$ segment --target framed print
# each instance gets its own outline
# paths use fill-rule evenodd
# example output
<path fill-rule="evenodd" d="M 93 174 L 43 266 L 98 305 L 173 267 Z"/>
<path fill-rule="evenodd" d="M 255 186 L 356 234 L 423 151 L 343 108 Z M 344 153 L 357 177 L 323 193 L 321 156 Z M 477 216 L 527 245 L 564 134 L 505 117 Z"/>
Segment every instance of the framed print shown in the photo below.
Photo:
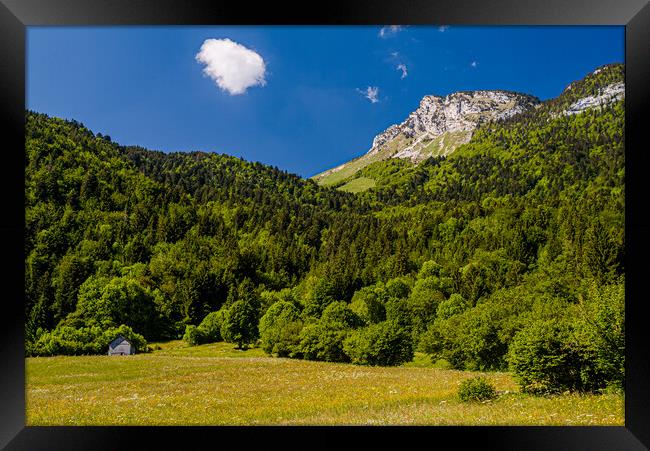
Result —
<path fill-rule="evenodd" d="M 253 432 L 284 444 L 295 437 L 329 448 L 351 440 L 411 439 L 493 449 L 647 449 L 649 445 L 648 333 L 643 312 L 650 222 L 645 214 L 647 160 L 644 127 L 648 101 L 650 6 L 642 0 L 598 3 L 550 2 L 331 2 L 313 11 L 274 3 L 255 7 L 215 2 L 1 0 L 0 45 L 5 198 L 2 225 L 5 254 L 0 443 L 8 449 L 169 448 L 249 442 Z"/>

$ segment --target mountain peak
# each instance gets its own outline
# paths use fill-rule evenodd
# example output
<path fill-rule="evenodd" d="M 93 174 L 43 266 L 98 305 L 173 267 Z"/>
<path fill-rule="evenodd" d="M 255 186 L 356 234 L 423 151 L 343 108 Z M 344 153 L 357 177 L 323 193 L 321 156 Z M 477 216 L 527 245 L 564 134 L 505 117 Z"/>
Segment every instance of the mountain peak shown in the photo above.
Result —
<path fill-rule="evenodd" d="M 474 129 L 481 123 L 492 120 L 504 119 L 521 112 L 539 103 L 538 99 L 532 96 L 501 90 L 457 91 L 446 96 L 426 95 L 420 102 L 419 107 L 408 116 L 402 123 L 391 126 L 375 137 L 371 149 L 366 153 L 372 155 L 388 148 L 398 140 L 403 145 L 397 146 L 392 150 L 388 149 L 389 157 L 396 158 L 408 158 L 416 162 L 434 155 L 448 155 L 459 145 L 469 140 Z M 446 133 L 452 133 L 454 139 L 436 141 L 437 146 L 431 146 L 432 142 Z"/>
<path fill-rule="evenodd" d="M 621 63 L 601 65 L 582 79 L 569 84 L 559 96 L 541 103 L 538 97 L 506 90 L 490 90 L 458 91 L 445 96 L 427 95 L 422 98 L 417 108 L 401 123 L 392 125 L 375 137 L 369 150 L 359 157 L 312 177 L 321 185 L 336 185 L 353 178 L 358 171 L 375 162 L 392 159 L 404 159 L 416 164 L 430 157 L 447 156 L 453 152 L 461 145 L 469 142 L 476 128 L 486 122 L 503 120 L 536 108 L 541 107 L 552 116 L 578 114 L 585 110 L 609 104 L 624 98 L 624 67 Z"/>
<path fill-rule="evenodd" d="M 411 113 L 402 123 L 392 125 L 373 139 L 371 148 L 362 156 L 349 162 L 314 176 L 318 182 L 325 185 L 334 184 L 353 175 L 359 170 L 377 161 L 393 158 L 407 159 L 416 163 L 433 156 L 447 156 L 460 145 L 469 142 L 474 130 L 482 123 L 494 120 L 504 119 L 527 110 L 541 102 L 534 96 L 503 90 L 476 90 L 455 92 L 445 96 L 427 95 L 422 98 L 417 109 Z"/>

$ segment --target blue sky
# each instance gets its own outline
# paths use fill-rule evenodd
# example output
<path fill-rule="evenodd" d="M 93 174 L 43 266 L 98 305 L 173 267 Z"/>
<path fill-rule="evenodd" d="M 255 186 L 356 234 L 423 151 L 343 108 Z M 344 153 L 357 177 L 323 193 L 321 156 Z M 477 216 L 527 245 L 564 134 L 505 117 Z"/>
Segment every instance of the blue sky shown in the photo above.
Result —
<path fill-rule="evenodd" d="M 27 108 L 54 116 L 78 120 L 94 131 L 110 135 L 115 142 L 165 151 L 205 150 L 226 153 L 278 167 L 308 177 L 368 151 L 374 136 L 392 124 L 403 121 L 426 94 L 445 95 L 458 90 L 504 89 L 533 94 L 544 100 L 558 95 L 569 82 L 579 79 L 602 64 L 624 61 L 624 27 L 442 27 L 434 26 L 384 27 L 379 26 L 335 27 L 150 27 L 29 27 L 27 37 Z M 212 44 L 202 52 L 203 42 L 210 39 Z M 212 78 L 203 72 L 209 67 Z"/>

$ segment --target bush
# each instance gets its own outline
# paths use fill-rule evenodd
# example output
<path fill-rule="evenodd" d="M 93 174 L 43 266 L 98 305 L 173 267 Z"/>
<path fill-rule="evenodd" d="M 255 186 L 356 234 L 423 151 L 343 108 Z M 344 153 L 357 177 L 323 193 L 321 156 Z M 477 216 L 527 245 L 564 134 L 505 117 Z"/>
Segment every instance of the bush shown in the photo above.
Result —
<path fill-rule="evenodd" d="M 523 391 L 536 394 L 556 393 L 566 391 L 596 392 L 603 390 L 612 390 L 623 387 L 625 356 L 624 299 L 624 283 L 621 279 L 617 284 L 602 286 L 591 285 L 581 297 L 581 301 L 570 310 L 565 311 L 566 318 L 554 319 L 536 320 L 516 334 L 509 348 L 508 357 L 510 368 Z"/>
<path fill-rule="evenodd" d="M 221 334 L 225 341 L 232 343 L 236 343 L 239 349 L 244 349 L 258 338 L 258 324 L 257 319 L 258 311 L 252 303 L 246 300 L 240 300 L 233 303 L 228 310 L 225 311 L 221 328 Z"/>
<path fill-rule="evenodd" d="M 363 325 L 363 321 L 350 307 L 347 303 L 340 301 L 336 301 L 327 306 L 323 312 L 320 321 L 327 329 L 336 329 L 340 330 L 357 328 Z"/>
<path fill-rule="evenodd" d="M 221 309 L 217 311 L 209 313 L 201 322 L 198 327 L 204 336 L 205 343 L 213 343 L 222 340 L 221 329 L 224 320 L 225 310 Z"/>
<path fill-rule="evenodd" d="M 335 301 L 326 307 L 320 319 L 316 322 L 309 324 L 302 329 L 296 354 L 310 360 L 318 360 L 334 362 L 348 362 L 349 358 L 343 349 L 343 343 L 353 329 L 360 327 L 363 323 L 362 319 L 343 301 Z"/>
<path fill-rule="evenodd" d="M 187 325 L 182 340 L 193 346 L 202 344 L 206 342 L 206 338 L 202 330 L 197 327 L 198 326 L 192 325 Z"/>
<path fill-rule="evenodd" d="M 515 378 L 524 393 L 543 394 L 562 392 L 566 390 L 584 390 L 581 374 L 584 362 L 581 350 L 573 337 L 573 326 L 564 320 L 537 320 L 516 334 L 509 348 L 508 361 Z"/>
<path fill-rule="evenodd" d="M 453 316 L 446 320 L 437 319 L 421 337 L 420 342 L 421 348 L 435 359 L 444 359 L 449 361 L 455 369 L 462 369 L 476 371 L 499 370 L 505 367 L 504 355 L 507 351 L 507 346 L 499 337 L 499 331 L 498 324 L 485 309 L 471 309 L 462 314 Z"/>
<path fill-rule="evenodd" d="M 279 291 L 272 291 L 266 290 L 261 292 L 260 297 L 260 312 L 262 315 L 266 313 L 269 308 L 274 304 L 280 301 L 290 302 L 299 309 L 300 304 L 296 298 L 292 290 L 288 288 L 285 288 Z"/>
<path fill-rule="evenodd" d="M 135 348 L 137 352 L 148 352 L 147 343 L 142 335 L 137 334 L 129 327 L 125 325 L 105 329 L 99 326 L 77 328 L 62 325 L 49 332 L 42 333 L 33 345 L 27 348 L 28 356 L 78 355 L 101 355 L 107 353 L 109 343 L 120 335 L 124 336 Z"/>
<path fill-rule="evenodd" d="M 281 357 L 290 356 L 295 352 L 299 342 L 299 335 L 302 328 L 302 321 L 300 321 L 300 313 L 293 303 L 285 301 L 279 301 L 272 305 L 261 319 L 259 325 L 260 339 L 262 349 L 266 352 L 276 354 Z"/>
<path fill-rule="evenodd" d="M 438 304 L 436 314 L 437 317 L 443 319 L 447 319 L 455 315 L 462 313 L 470 308 L 471 308 L 471 304 L 463 298 L 460 294 L 454 293 L 446 300 L 444 300 Z"/>
<path fill-rule="evenodd" d="M 516 292 L 505 294 L 503 298 L 494 296 L 490 299 L 460 313 L 453 315 L 446 319 L 439 316 L 420 339 L 420 348 L 431 355 L 435 359 L 444 359 L 450 362 L 454 368 L 481 371 L 504 370 L 508 367 L 506 357 L 508 350 L 508 346 L 516 332 L 520 329 L 523 321 L 519 316 L 524 309 L 528 309 L 528 303 L 520 300 Z"/>
<path fill-rule="evenodd" d="M 417 338 L 425 331 L 427 327 L 435 318 L 438 305 L 446 299 L 441 289 L 438 277 L 428 277 L 427 279 L 418 279 L 406 303 L 408 316 L 413 325 L 413 329 Z"/>
<path fill-rule="evenodd" d="M 321 345 L 320 338 L 324 331 L 320 323 L 316 322 L 316 323 L 307 324 L 301 331 L 299 337 L 298 336 L 299 342 L 296 351 L 296 355 L 308 360 L 325 360 L 325 355 L 323 351 L 323 346 Z"/>
<path fill-rule="evenodd" d="M 207 315 L 198 326 L 190 325 L 186 325 L 184 334 L 182 339 L 191 345 L 198 345 L 208 343 L 213 343 L 222 340 L 221 329 L 223 324 L 226 311 L 223 309 L 218 310 Z"/>
<path fill-rule="evenodd" d="M 349 356 L 352 363 L 363 365 L 395 366 L 413 359 L 413 344 L 409 332 L 393 321 L 386 321 L 356 331 L 345 340 L 343 345 L 345 353 Z"/>
<path fill-rule="evenodd" d="M 611 389 L 624 387 L 625 370 L 625 306 L 624 283 L 622 280 L 617 284 L 598 287 L 594 285 L 589 287 L 583 300 L 578 307 L 580 320 L 577 325 L 576 335 L 584 350 L 584 358 L 589 364 L 591 371 L 583 371 L 581 375 L 584 383 L 596 389 Z"/>
<path fill-rule="evenodd" d="M 459 399 L 464 402 L 473 401 L 482 401 L 494 399 L 497 397 L 496 389 L 487 379 L 481 376 L 477 376 L 463 381 L 460 386 L 458 393 Z"/>
<path fill-rule="evenodd" d="M 349 362 L 349 358 L 343 350 L 343 343 L 350 333 L 349 329 L 332 329 L 324 326 L 321 322 L 306 325 L 302 330 L 299 337 L 300 341 L 297 348 L 297 355 L 309 360 L 316 360 L 334 362 Z"/>
<path fill-rule="evenodd" d="M 411 290 L 404 277 L 399 277 L 387 281 L 385 285 L 385 292 L 390 298 L 403 299 L 407 298 L 409 295 Z"/>

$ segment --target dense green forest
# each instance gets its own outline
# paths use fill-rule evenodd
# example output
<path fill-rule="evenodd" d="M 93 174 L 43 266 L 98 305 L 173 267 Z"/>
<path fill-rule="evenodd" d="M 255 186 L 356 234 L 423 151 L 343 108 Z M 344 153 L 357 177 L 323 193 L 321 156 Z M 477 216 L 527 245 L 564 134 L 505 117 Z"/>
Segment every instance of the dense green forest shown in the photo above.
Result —
<path fill-rule="evenodd" d="M 377 182 L 375 187 L 358 195 L 324 187 L 273 167 L 213 153 L 166 153 L 122 146 L 80 124 L 28 111 L 26 115 L 26 225 L 25 234 L 26 350 L 28 355 L 105 353 L 108 337 L 121 333 L 146 352 L 146 341 L 182 338 L 193 344 L 223 340 L 245 347 L 258 342 L 266 352 L 281 356 L 374 365 L 396 365 L 411 359 L 417 349 L 462 370 L 511 370 L 525 391 L 543 393 L 561 390 L 599 390 L 622 386 L 624 374 L 624 101 L 570 115 L 561 114 L 566 106 L 612 82 L 623 81 L 623 65 L 609 65 L 575 83 L 559 97 L 505 121 L 483 124 L 467 143 L 447 158 L 431 158 L 417 165 L 400 160 L 380 161 L 360 171 Z"/>

